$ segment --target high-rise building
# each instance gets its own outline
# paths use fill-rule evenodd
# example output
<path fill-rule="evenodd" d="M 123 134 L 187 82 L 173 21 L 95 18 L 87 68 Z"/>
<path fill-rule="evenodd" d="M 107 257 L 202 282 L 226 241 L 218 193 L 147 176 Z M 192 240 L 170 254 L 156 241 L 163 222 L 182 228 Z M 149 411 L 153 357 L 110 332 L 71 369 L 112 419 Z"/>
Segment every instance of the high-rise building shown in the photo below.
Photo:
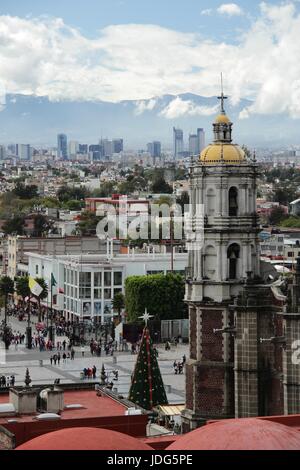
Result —
<path fill-rule="evenodd" d="M 174 157 L 175 159 L 179 157 L 180 153 L 182 153 L 184 149 L 183 135 L 183 131 L 174 127 L 173 128 L 173 145 Z"/>
<path fill-rule="evenodd" d="M 72 158 L 76 157 L 76 156 L 79 151 L 79 143 L 76 141 L 70 141 L 69 144 L 69 154 L 70 158 Z"/>
<path fill-rule="evenodd" d="M 115 153 L 117 154 L 122 152 L 124 148 L 124 144 L 123 139 L 114 139 L 112 145 L 113 143 L 113 153 Z"/>
<path fill-rule="evenodd" d="M 200 154 L 201 152 L 205 147 L 205 133 L 203 129 L 202 128 L 198 128 L 197 130 L 197 134 L 190 134 L 189 137 L 189 155 L 191 156 L 195 156 Z"/>
<path fill-rule="evenodd" d="M 159 141 L 154 141 L 147 144 L 147 152 L 154 158 L 160 158 L 161 156 L 161 142 Z"/>
<path fill-rule="evenodd" d="M 90 157 L 91 161 L 98 161 L 102 159 L 103 157 L 103 148 L 102 144 L 97 144 L 95 145 L 90 145 L 88 150 L 89 150 Z"/>
<path fill-rule="evenodd" d="M 104 157 L 111 157 L 113 153 L 113 144 L 112 140 L 106 139 L 101 140 L 101 142 L 103 146 L 103 151 Z"/>
<path fill-rule="evenodd" d="M 31 148 L 29 144 L 16 144 L 16 156 L 21 160 L 31 161 Z"/>
<path fill-rule="evenodd" d="M 59 159 L 67 160 L 68 158 L 68 147 L 67 136 L 64 134 L 58 134 L 57 139 L 57 155 Z"/>
<path fill-rule="evenodd" d="M 79 148 L 78 150 L 80 154 L 87 154 L 88 152 L 88 145 L 86 144 L 79 144 Z"/>
<path fill-rule="evenodd" d="M 198 140 L 199 148 L 199 152 L 197 153 L 201 153 L 201 152 L 205 147 L 205 132 L 203 128 L 198 128 L 197 131 Z"/>
<path fill-rule="evenodd" d="M 199 142 L 198 135 L 196 134 L 190 134 L 189 137 L 189 155 L 192 156 L 199 155 Z"/>
<path fill-rule="evenodd" d="M 7 155 L 5 146 L 1 145 L 0 146 L 0 159 L 2 160 L 6 158 L 6 154 Z"/>

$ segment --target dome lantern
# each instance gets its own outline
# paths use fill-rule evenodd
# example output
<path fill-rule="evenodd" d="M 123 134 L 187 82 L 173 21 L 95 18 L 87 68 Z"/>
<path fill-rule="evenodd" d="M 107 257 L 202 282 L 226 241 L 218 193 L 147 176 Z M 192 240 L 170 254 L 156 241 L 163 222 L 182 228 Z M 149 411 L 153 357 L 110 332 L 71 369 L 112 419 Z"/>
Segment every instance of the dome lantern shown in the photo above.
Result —
<path fill-rule="evenodd" d="M 243 163 L 246 159 L 245 153 L 242 148 L 235 144 L 232 144 L 232 123 L 226 114 L 224 107 L 224 102 L 228 97 L 224 95 L 223 90 L 223 81 L 221 95 L 217 97 L 221 102 L 220 114 L 216 118 L 213 124 L 214 142 L 206 147 L 200 154 L 200 162 L 206 164 L 217 164 L 221 163 L 229 165 L 235 165 Z"/>

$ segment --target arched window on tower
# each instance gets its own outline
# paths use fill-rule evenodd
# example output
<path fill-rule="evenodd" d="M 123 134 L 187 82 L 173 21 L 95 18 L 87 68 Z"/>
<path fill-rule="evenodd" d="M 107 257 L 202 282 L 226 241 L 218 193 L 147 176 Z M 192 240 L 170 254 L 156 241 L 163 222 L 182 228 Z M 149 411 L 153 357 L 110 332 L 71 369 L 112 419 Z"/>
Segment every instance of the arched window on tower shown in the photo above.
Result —
<path fill-rule="evenodd" d="M 215 203 L 216 197 L 215 192 L 213 188 L 209 188 L 207 192 L 207 215 L 214 215 L 215 209 Z"/>
<path fill-rule="evenodd" d="M 238 260 L 240 256 L 240 247 L 238 244 L 234 243 L 228 247 L 227 253 L 227 257 L 229 261 L 229 278 L 230 280 L 237 279 L 238 271 Z"/>
<path fill-rule="evenodd" d="M 236 187 L 231 187 L 229 191 L 229 216 L 237 216 L 238 214 L 238 191 Z"/>

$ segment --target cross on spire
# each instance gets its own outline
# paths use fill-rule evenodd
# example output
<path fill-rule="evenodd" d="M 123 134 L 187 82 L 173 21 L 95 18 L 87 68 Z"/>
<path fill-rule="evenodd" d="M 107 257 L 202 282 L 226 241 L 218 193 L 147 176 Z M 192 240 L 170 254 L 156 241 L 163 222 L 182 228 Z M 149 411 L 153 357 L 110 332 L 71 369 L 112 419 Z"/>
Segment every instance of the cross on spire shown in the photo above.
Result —
<path fill-rule="evenodd" d="M 225 114 L 224 105 L 224 99 L 225 101 L 228 97 L 224 95 L 223 88 L 223 80 L 222 71 L 221 74 L 221 96 L 218 96 L 218 99 L 221 100 L 221 112 Z"/>

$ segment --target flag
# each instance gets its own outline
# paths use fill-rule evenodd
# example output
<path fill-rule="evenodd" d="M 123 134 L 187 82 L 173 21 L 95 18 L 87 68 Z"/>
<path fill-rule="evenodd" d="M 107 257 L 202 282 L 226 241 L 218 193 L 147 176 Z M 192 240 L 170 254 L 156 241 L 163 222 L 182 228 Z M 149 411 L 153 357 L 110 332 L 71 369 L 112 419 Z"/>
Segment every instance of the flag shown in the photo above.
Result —
<path fill-rule="evenodd" d="M 53 287 L 57 285 L 57 282 L 52 272 L 51 277 L 51 287 Z"/>
<path fill-rule="evenodd" d="M 29 278 L 29 287 L 32 294 L 38 297 L 39 297 L 42 292 L 43 292 L 43 288 L 40 285 L 34 278 L 30 277 Z"/>
<path fill-rule="evenodd" d="M 60 294 L 64 294 L 64 289 L 63 288 L 59 288 L 58 291 Z"/>

